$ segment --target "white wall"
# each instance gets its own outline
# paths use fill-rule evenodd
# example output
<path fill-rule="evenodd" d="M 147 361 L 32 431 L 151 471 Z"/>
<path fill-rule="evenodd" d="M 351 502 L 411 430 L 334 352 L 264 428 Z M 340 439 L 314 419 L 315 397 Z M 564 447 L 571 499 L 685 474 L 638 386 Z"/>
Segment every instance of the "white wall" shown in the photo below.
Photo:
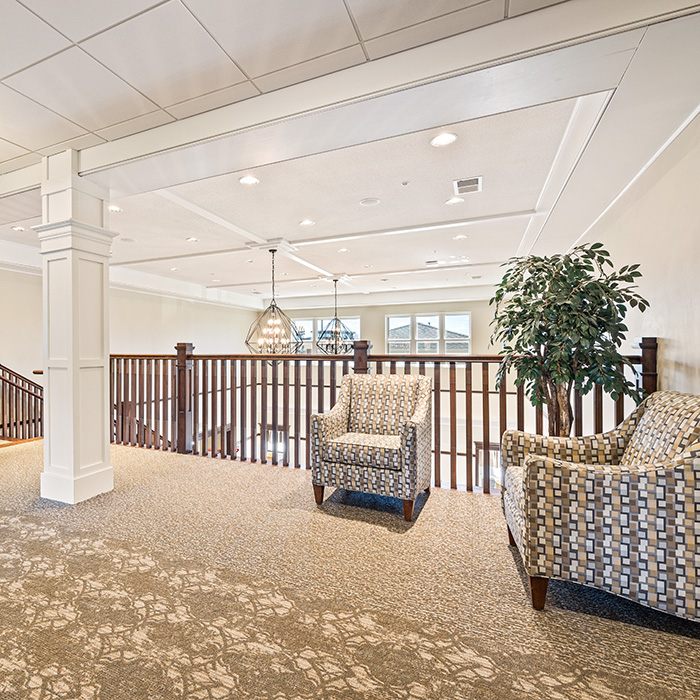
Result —
<path fill-rule="evenodd" d="M 493 317 L 493 308 L 489 306 L 488 301 L 467 301 L 446 303 L 429 302 L 417 304 L 405 304 L 358 307 L 339 307 L 338 311 L 339 317 L 361 317 L 361 337 L 372 342 L 372 351 L 377 354 L 385 354 L 385 320 L 387 315 L 403 315 L 423 313 L 448 312 L 471 312 L 472 354 L 496 354 L 496 350 L 489 345 L 491 330 L 489 325 Z M 297 319 L 312 318 L 332 318 L 333 308 L 315 309 L 284 309 L 289 316 Z"/>
<path fill-rule="evenodd" d="M 629 315 L 630 337 L 655 336 L 659 337 L 659 374 L 660 388 L 700 394 L 700 117 L 697 117 L 619 200 L 586 237 L 587 241 L 601 240 L 610 251 L 616 267 L 632 263 L 641 263 L 642 276 L 638 290 L 650 301 L 650 307 L 643 315 L 633 309 Z"/>
<path fill-rule="evenodd" d="M 195 346 L 195 353 L 247 353 L 244 342 L 247 331 L 258 312 L 230 307 L 121 290 L 111 289 L 110 294 L 110 351 L 117 354 L 173 354 L 176 342 L 192 342 Z M 0 363 L 41 383 L 41 377 L 32 377 L 31 371 L 43 367 L 42 338 L 42 299 L 41 276 L 0 270 L 0 298 L 4 300 L 0 338 Z"/>

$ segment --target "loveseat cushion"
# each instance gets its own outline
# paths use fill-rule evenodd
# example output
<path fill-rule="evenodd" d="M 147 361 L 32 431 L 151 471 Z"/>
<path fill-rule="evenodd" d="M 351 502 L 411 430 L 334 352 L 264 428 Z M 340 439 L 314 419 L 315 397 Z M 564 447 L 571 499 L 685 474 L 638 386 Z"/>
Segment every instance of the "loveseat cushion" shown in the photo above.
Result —
<path fill-rule="evenodd" d="M 415 413 L 418 383 L 412 375 L 382 375 L 382 382 L 377 375 L 353 375 L 350 391 L 350 402 L 348 432 L 393 435 L 399 434 L 404 423 Z"/>
<path fill-rule="evenodd" d="M 647 399 L 647 405 L 636 429 L 630 439 L 621 460 L 622 465 L 647 465 L 661 463 L 679 456 L 691 445 L 700 439 L 700 397 L 693 395 L 676 392 L 657 392 Z"/>
<path fill-rule="evenodd" d="M 402 466 L 402 459 L 401 440 L 399 435 L 382 435 L 354 432 L 350 432 L 322 444 L 322 459 L 327 462 L 353 464 L 387 469 L 400 470 Z"/>

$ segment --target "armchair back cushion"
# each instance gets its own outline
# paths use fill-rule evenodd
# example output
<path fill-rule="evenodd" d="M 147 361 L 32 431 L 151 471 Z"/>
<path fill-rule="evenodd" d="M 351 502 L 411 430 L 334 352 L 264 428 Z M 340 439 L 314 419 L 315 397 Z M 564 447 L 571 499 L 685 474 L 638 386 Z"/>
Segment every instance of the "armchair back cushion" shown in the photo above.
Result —
<path fill-rule="evenodd" d="M 374 375 L 353 375 L 350 387 L 350 404 L 348 428 L 347 432 L 380 435 L 397 435 L 401 433 L 401 427 L 415 412 L 419 383 L 409 375 L 388 375 L 384 381 L 378 383 Z"/>
<path fill-rule="evenodd" d="M 683 393 L 666 391 L 655 393 L 646 399 L 644 411 L 634 432 L 631 436 L 621 460 L 623 465 L 646 465 L 662 463 L 678 457 L 689 447 L 700 440 L 700 397 Z"/>

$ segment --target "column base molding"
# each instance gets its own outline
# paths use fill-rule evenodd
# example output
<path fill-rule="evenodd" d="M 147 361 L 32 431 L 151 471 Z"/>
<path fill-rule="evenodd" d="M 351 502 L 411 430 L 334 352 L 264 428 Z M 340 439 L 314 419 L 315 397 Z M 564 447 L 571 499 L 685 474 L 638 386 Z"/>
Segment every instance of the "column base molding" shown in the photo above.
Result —
<path fill-rule="evenodd" d="M 40 494 L 42 498 L 70 504 L 75 504 L 111 490 L 113 489 L 113 469 L 110 465 L 102 469 L 82 476 L 74 477 L 66 476 L 45 472 L 41 473 L 41 483 Z"/>

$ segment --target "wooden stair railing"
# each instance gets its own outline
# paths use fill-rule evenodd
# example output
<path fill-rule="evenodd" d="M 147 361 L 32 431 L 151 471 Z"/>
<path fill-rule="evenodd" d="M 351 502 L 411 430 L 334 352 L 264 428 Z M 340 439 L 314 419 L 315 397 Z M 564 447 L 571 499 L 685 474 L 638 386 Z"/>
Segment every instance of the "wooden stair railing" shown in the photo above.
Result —
<path fill-rule="evenodd" d="M 43 436 L 43 387 L 35 382 L 0 364 L 0 437 L 13 440 L 22 440 L 35 438 Z"/>

